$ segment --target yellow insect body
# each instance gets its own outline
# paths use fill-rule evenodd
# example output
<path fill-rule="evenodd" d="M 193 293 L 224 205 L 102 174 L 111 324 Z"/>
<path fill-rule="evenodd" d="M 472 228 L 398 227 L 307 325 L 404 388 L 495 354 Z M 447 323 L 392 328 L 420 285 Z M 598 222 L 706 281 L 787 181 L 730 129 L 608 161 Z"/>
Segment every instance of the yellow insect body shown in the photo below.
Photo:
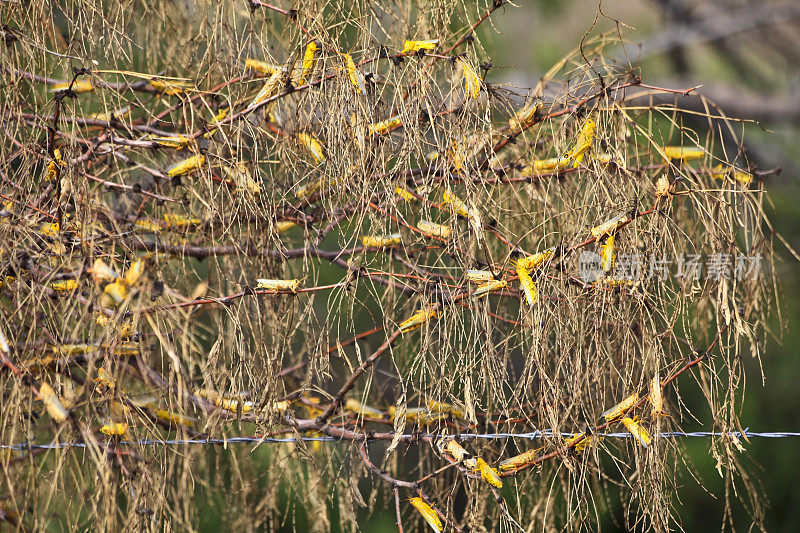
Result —
<path fill-rule="evenodd" d="M 420 407 L 415 407 L 411 408 L 407 408 L 405 412 L 406 421 L 414 421 L 421 425 L 430 425 L 446 418 L 447 417 L 446 413 L 433 412 L 426 408 Z M 388 412 L 390 419 L 394 420 L 396 415 L 396 409 L 394 406 L 390 406 Z"/>
<path fill-rule="evenodd" d="M 67 420 L 69 416 L 69 414 L 64 407 L 53 389 L 46 383 L 42 383 L 39 389 L 39 395 L 50 417 L 57 422 L 63 422 Z"/>
<path fill-rule="evenodd" d="M 129 426 L 125 423 L 109 423 L 104 425 L 100 428 L 100 432 L 107 435 L 115 437 L 123 437 L 127 432 Z"/>
<path fill-rule="evenodd" d="M 321 414 L 322 410 L 318 407 L 321 402 L 319 398 L 307 395 L 304 395 L 304 406 L 310 415 L 310 416 L 315 417 Z"/>
<path fill-rule="evenodd" d="M 102 260 L 102 259 L 97 258 L 94 263 L 91 270 L 91 274 L 92 278 L 95 283 L 112 282 L 118 278 L 119 274 Z"/>
<path fill-rule="evenodd" d="M 109 405 L 109 412 L 116 416 L 129 416 L 132 414 L 132 410 L 130 406 L 124 403 L 114 400 L 112 400 Z"/>
<path fill-rule="evenodd" d="M 463 58 L 459 58 L 458 61 L 461 67 L 462 74 L 464 81 L 464 89 L 467 96 L 475 100 L 479 99 L 482 80 L 472 66 Z"/>
<path fill-rule="evenodd" d="M 91 119 L 100 120 L 108 122 L 115 120 L 121 121 L 122 119 L 127 118 L 131 113 L 134 107 L 130 106 L 124 106 L 126 107 L 119 108 L 108 113 L 104 112 L 94 113 L 89 116 Z"/>
<path fill-rule="evenodd" d="M 26 371 L 30 372 L 35 373 L 42 370 L 49 369 L 56 363 L 56 359 L 53 357 L 40 357 L 30 361 L 26 361 L 23 365 Z"/>
<path fill-rule="evenodd" d="M 535 460 L 541 448 L 537 449 L 529 450 L 513 457 L 501 461 L 499 465 L 499 470 L 502 472 L 511 471 L 528 464 Z"/>
<path fill-rule="evenodd" d="M 648 431 L 637 423 L 636 421 L 628 417 L 624 417 L 621 421 L 625 426 L 626 428 L 642 446 L 647 446 L 652 442 L 652 438 Z"/>
<path fill-rule="evenodd" d="M 534 101 L 525 106 L 520 110 L 516 112 L 514 116 L 509 121 L 509 125 L 510 129 L 515 130 L 521 129 L 531 124 L 532 124 L 543 105 L 541 101 Z"/>
<path fill-rule="evenodd" d="M 498 488 L 502 487 L 502 482 L 497 471 L 485 462 L 482 458 L 473 456 L 454 439 L 450 439 L 443 445 L 439 445 L 442 452 L 451 455 L 455 460 L 463 463 L 463 465 L 479 474 L 484 481 L 489 484 Z"/>
<path fill-rule="evenodd" d="M 593 142 L 596 125 L 593 119 L 589 118 L 584 125 L 579 134 L 575 145 L 567 156 L 574 160 L 574 168 L 577 168 L 582 161 L 585 155 L 590 149 Z"/>
<path fill-rule="evenodd" d="M 533 307 L 538 299 L 538 289 L 535 283 L 531 277 L 528 270 L 524 268 L 518 267 L 516 270 L 518 276 L 521 289 L 529 306 Z"/>
<path fill-rule="evenodd" d="M 286 411 L 289 407 L 289 401 L 278 401 L 276 402 L 272 402 L 264 407 L 264 411 L 266 412 L 271 410 L 278 413 L 282 413 Z"/>
<path fill-rule="evenodd" d="M 465 275 L 468 281 L 478 283 L 484 283 L 495 279 L 492 271 L 471 269 L 465 272 Z"/>
<path fill-rule="evenodd" d="M 449 454 L 458 461 L 463 461 L 471 457 L 468 451 L 459 443 L 453 439 L 449 439 L 444 446 L 443 451 Z"/>
<path fill-rule="evenodd" d="M 528 256 L 517 259 L 516 264 L 518 268 L 522 268 L 531 271 L 537 268 L 553 256 L 555 252 L 555 248 L 551 248 L 544 251 Z"/>
<path fill-rule="evenodd" d="M 428 407 L 431 411 L 444 413 L 449 414 L 457 418 L 464 418 L 464 413 L 454 405 L 448 403 L 435 401 L 436 400 L 431 400 L 426 403 L 428 403 Z"/>
<path fill-rule="evenodd" d="M 40 228 L 40 233 L 45 236 L 49 237 L 53 237 L 57 236 L 60 230 L 60 226 L 58 222 L 51 223 L 47 223 L 43 224 Z"/>
<path fill-rule="evenodd" d="M 76 80 L 72 85 L 71 89 L 74 93 L 79 94 L 90 92 L 94 91 L 95 87 L 90 81 L 80 80 Z M 52 85 L 49 92 L 52 93 L 68 89 L 70 88 L 70 82 L 65 82 Z"/>
<path fill-rule="evenodd" d="M 114 303 L 118 305 L 122 303 L 125 299 L 127 295 L 128 291 L 126 283 L 123 281 L 116 281 L 105 286 L 104 290 L 104 294 L 106 294 L 112 299 Z"/>
<path fill-rule="evenodd" d="M 357 67 L 351 55 L 349 54 L 342 54 L 345 64 L 345 68 L 350 82 L 356 90 L 357 93 L 366 95 L 366 89 L 363 75 Z"/>
<path fill-rule="evenodd" d="M 622 416 L 636 404 L 638 400 L 638 394 L 634 393 L 626 398 L 610 409 L 600 415 L 608 421 L 614 420 Z"/>
<path fill-rule="evenodd" d="M 610 154 L 606 153 L 600 153 L 592 156 L 592 160 L 602 165 L 607 165 L 613 161 L 614 161 L 614 156 Z"/>
<path fill-rule="evenodd" d="M 233 182 L 237 190 L 246 192 L 250 194 L 257 195 L 262 192 L 260 184 L 252 178 L 252 175 L 248 166 L 245 162 L 238 162 L 235 168 L 223 167 L 223 170 L 231 181 Z"/>
<path fill-rule="evenodd" d="M 345 402 L 344 407 L 345 410 L 352 412 L 358 415 L 375 418 L 383 418 L 383 412 L 377 409 L 365 405 L 357 400 L 350 398 Z"/>
<path fill-rule="evenodd" d="M 271 63 L 249 58 L 245 60 L 245 69 L 255 72 L 262 76 L 269 76 L 275 74 L 281 68 Z"/>
<path fill-rule="evenodd" d="M 505 280 L 491 280 L 481 284 L 473 291 L 472 296 L 477 297 L 496 291 L 506 288 L 508 286 L 508 282 Z"/>
<path fill-rule="evenodd" d="M 277 70 L 270 76 L 256 95 L 247 106 L 248 111 L 254 109 L 267 100 L 277 94 L 280 87 L 283 74 L 283 70 Z M 274 102 L 272 102 L 264 108 L 264 112 L 268 113 L 271 108 L 274 104 Z"/>
<path fill-rule="evenodd" d="M 338 181 L 336 178 L 324 178 L 303 186 L 296 191 L 296 196 L 301 199 L 307 199 L 320 190 L 330 188 L 336 185 Z"/>
<path fill-rule="evenodd" d="M 77 280 L 71 279 L 66 280 L 62 280 L 50 283 L 49 286 L 54 291 L 63 293 L 66 292 L 72 292 L 77 288 L 78 284 Z"/>
<path fill-rule="evenodd" d="M 156 415 L 159 419 L 175 424 L 180 425 L 189 426 L 193 425 L 196 420 L 195 418 L 186 416 L 168 411 L 168 410 L 161 409 L 156 411 Z"/>
<path fill-rule="evenodd" d="M 406 419 L 414 421 L 421 425 L 431 425 L 446 419 L 448 414 L 444 413 L 438 412 L 433 412 L 425 408 L 419 407 L 414 408 L 409 408 L 406 413 Z"/>
<path fill-rule="evenodd" d="M 326 158 L 324 153 L 322 144 L 313 135 L 305 133 L 298 133 L 297 137 L 300 142 L 311 154 L 317 162 L 323 162 Z"/>
<path fill-rule="evenodd" d="M 395 188 L 395 193 L 399 196 L 404 200 L 408 202 L 412 202 L 418 198 L 411 193 L 411 192 L 404 188 L 399 186 Z"/>
<path fill-rule="evenodd" d="M 438 304 L 432 304 L 427 307 L 417 312 L 407 319 L 400 323 L 399 328 L 402 333 L 406 333 L 418 328 L 433 318 L 437 318 L 438 314 Z"/>
<path fill-rule="evenodd" d="M 446 240 L 450 239 L 452 232 L 451 228 L 448 226 L 436 224 L 425 220 L 420 220 L 417 225 L 417 228 L 424 234 L 429 236 L 436 237 Z"/>
<path fill-rule="evenodd" d="M 735 181 L 747 186 L 751 184 L 753 180 L 752 174 L 734 169 L 726 169 L 721 163 L 712 169 L 711 175 L 717 179 L 722 179 L 731 178 Z"/>
<path fill-rule="evenodd" d="M 144 274 L 145 268 L 145 259 L 139 259 L 131 263 L 124 276 L 123 281 L 129 286 L 133 286 L 141 279 Z"/>
<path fill-rule="evenodd" d="M 193 172 L 200 168 L 205 162 L 206 159 L 204 154 L 199 154 L 178 162 L 169 168 L 167 173 L 169 177 L 175 177 Z"/>
<path fill-rule="evenodd" d="M 573 436 L 566 440 L 566 445 L 571 447 L 577 452 L 581 453 L 584 449 L 593 444 L 598 440 L 598 437 L 591 435 L 585 435 L 581 433 Z"/>
<path fill-rule="evenodd" d="M 528 165 L 521 170 L 523 176 L 535 176 L 540 174 L 563 170 L 569 166 L 571 159 L 564 157 L 541 160 L 536 160 L 530 165 Z"/>
<path fill-rule="evenodd" d="M 222 397 L 220 397 L 215 400 L 215 405 L 232 412 L 239 412 L 240 408 L 242 413 L 246 413 L 252 411 L 254 406 L 253 402 L 249 401 L 243 401 L 239 399 Z"/>
<path fill-rule="evenodd" d="M 0 289 L 1 289 L 6 286 L 12 284 L 17 279 L 13 276 L 4 276 L 0 281 Z"/>
<path fill-rule="evenodd" d="M 299 188 L 296 192 L 296 196 L 301 199 L 305 199 L 313 195 L 323 187 L 325 183 L 322 179 L 314 182 L 307 184 Z"/>
<path fill-rule="evenodd" d="M 452 193 L 452 191 L 446 190 L 443 193 L 443 205 L 455 213 L 466 218 L 472 222 L 476 233 L 479 233 L 482 227 L 481 221 L 476 209 L 473 207 L 469 206 L 463 201 Z"/>
<path fill-rule="evenodd" d="M 634 286 L 634 281 L 630 279 L 623 279 L 610 277 L 606 277 L 597 280 L 592 284 L 595 286 L 615 287 L 628 286 Z"/>
<path fill-rule="evenodd" d="M 666 146 L 662 149 L 668 160 L 674 160 L 689 161 L 703 158 L 707 154 L 703 148 L 695 147 L 673 146 Z"/>
<path fill-rule="evenodd" d="M 275 227 L 278 233 L 284 233 L 292 228 L 297 226 L 296 222 L 288 221 L 279 221 L 275 223 Z"/>
<path fill-rule="evenodd" d="M 597 226 L 596 226 L 590 230 L 592 236 L 598 239 L 606 235 L 613 235 L 616 231 L 630 220 L 627 214 L 622 214 Z"/>
<path fill-rule="evenodd" d="M 497 488 L 501 488 L 503 484 L 498 472 L 492 467 L 485 462 L 486 461 L 479 457 L 476 460 L 476 469 L 480 474 L 482 479 L 487 483 Z"/>
<path fill-rule="evenodd" d="M 194 217 L 187 217 L 183 215 L 174 213 L 168 213 L 163 215 L 163 223 L 162 227 L 171 229 L 191 227 L 200 225 L 202 223 L 201 219 Z"/>
<path fill-rule="evenodd" d="M 263 289 L 279 291 L 288 291 L 295 292 L 300 288 L 301 282 L 299 279 L 291 279 L 287 280 L 275 279 L 257 279 L 257 289 Z"/>
<path fill-rule="evenodd" d="M 468 207 L 461 199 L 456 196 L 449 190 L 445 190 L 443 193 L 443 204 L 447 207 L 453 212 L 464 217 L 468 218 L 470 215 Z"/>
<path fill-rule="evenodd" d="M 733 175 L 733 179 L 738 182 L 744 185 L 750 185 L 753 180 L 753 175 L 746 172 L 738 171 L 734 171 Z"/>
<path fill-rule="evenodd" d="M 316 65 L 316 56 L 319 47 L 315 41 L 311 41 L 306 47 L 304 54 L 300 76 L 297 81 L 298 85 L 302 85 L 311 79 Z"/>
<path fill-rule="evenodd" d="M 97 386 L 98 391 L 102 391 L 104 389 L 112 389 L 116 388 L 116 381 L 111 374 L 102 367 L 101 366 L 98 370 L 97 376 L 94 380 Z"/>
<path fill-rule="evenodd" d="M 183 94 L 188 89 L 192 87 L 188 82 L 182 82 L 171 80 L 170 81 L 164 80 L 152 79 L 148 82 L 154 89 L 168 95 L 176 95 Z"/>
<path fill-rule="evenodd" d="M 162 228 L 160 222 L 147 219 L 137 219 L 134 223 L 134 228 L 147 232 L 160 233 Z"/>
<path fill-rule="evenodd" d="M 458 138 L 447 151 L 447 155 L 452 162 L 453 168 L 457 171 L 462 171 L 486 148 L 486 140 L 478 137 L 476 134 L 465 138 Z M 438 159 L 438 157 L 431 160 Z"/>
<path fill-rule="evenodd" d="M 402 244 L 402 239 L 400 233 L 395 233 L 387 236 L 362 236 L 362 242 L 364 247 L 381 248 L 394 246 Z"/>
<path fill-rule="evenodd" d="M 227 115 L 227 109 L 220 109 L 210 122 L 209 125 L 211 126 L 216 125 L 224 119 Z M 218 128 L 214 127 L 208 130 L 204 135 L 205 138 L 212 138 L 216 132 Z"/>
<path fill-rule="evenodd" d="M 424 519 L 436 533 L 441 533 L 443 529 L 443 525 L 436 511 L 420 497 L 415 497 L 408 499 L 412 506 L 414 506 Z"/>
<path fill-rule="evenodd" d="M 134 343 L 123 343 L 117 344 L 113 351 L 114 356 L 126 357 L 138 355 L 142 352 L 141 351 L 138 345 Z"/>
<path fill-rule="evenodd" d="M 606 243 L 602 247 L 600 257 L 601 257 L 601 261 L 600 265 L 603 271 L 606 272 L 610 271 L 612 267 L 614 259 L 614 234 L 607 236 Z"/>
<path fill-rule="evenodd" d="M 64 344 L 62 345 L 52 346 L 51 349 L 54 354 L 61 356 L 69 357 L 86 354 L 96 350 L 99 346 L 92 344 Z"/>
<path fill-rule="evenodd" d="M 408 54 L 418 52 L 422 50 L 434 50 L 438 44 L 439 40 L 438 39 L 434 40 L 430 40 L 404 41 L 404 46 L 400 54 Z"/>
<path fill-rule="evenodd" d="M 401 117 L 398 115 L 390 118 L 370 125 L 368 129 L 370 135 L 382 135 L 388 133 L 389 131 L 399 127 L 403 124 Z"/>
<path fill-rule="evenodd" d="M 650 383 L 650 394 L 649 398 L 652 405 L 652 412 L 655 417 L 663 416 L 665 414 L 664 407 L 663 391 L 661 386 L 660 377 L 657 372 Z"/>
<path fill-rule="evenodd" d="M 58 167 L 62 167 L 66 166 L 66 162 L 63 159 L 60 151 L 57 147 L 53 151 L 54 156 L 53 160 L 49 161 L 47 165 L 47 173 L 45 179 L 49 181 L 54 179 L 58 177 L 59 173 Z"/>
<path fill-rule="evenodd" d="M 174 135 L 176 136 L 153 137 L 150 139 L 159 145 L 165 147 L 177 149 L 183 149 L 195 144 L 195 140 L 190 137 L 182 135 Z"/>
<path fill-rule="evenodd" d="M 211 122 L 214 123 L 218 123 L 222 121 L 227 115 L 228 111 L 225 109 L 219 109 L 217 113 L 213 118 Z"/>

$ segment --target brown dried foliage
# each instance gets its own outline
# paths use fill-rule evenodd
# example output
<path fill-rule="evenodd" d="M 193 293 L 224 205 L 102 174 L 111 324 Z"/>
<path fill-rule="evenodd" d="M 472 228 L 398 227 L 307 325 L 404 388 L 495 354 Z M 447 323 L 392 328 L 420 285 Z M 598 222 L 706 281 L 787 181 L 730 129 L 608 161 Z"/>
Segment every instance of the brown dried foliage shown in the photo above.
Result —
<path fill-rule="evenodd" d="M 738 151 L 715 141 L 720 127 L 736 133 L 743 123 L 725 117 L 709 101 L 706 114 L 682 112 L 680 90 L 647 87 L 634 65 L 610 63 L 602 53 L 618 36 L 588 38 L 534 87 L 524 90 L 501 84 L 476 30 L 517 9 L 506 2 L 294 2 L 290 9 L 257 2 L 88 2 L 3 4 L 0 173 L 2 202 L 0 323 L 9 344 L 2 354 L 0 443 L 64 443 L 64 447 L 2 451 L 1 518 L 22 528 L 179 529 L 198 527 L 209 507 L 232 529 L 289 527 L 305 513 L 312 529 L 351 528 L 377 510 L 396 513 L 400 528 L 425 527 L 409 498 L 455 530 L 597 527 L 612 494 L 621 493 L 628 528 L 663 530 L 676 525 L 676 479 L 689 471 L 680 444 L 657 435 L 693 420 L 677 386 L 691 387 L 693 375 L 708 404 L 702 426 L 725 432 L 737 430 L 744 350 L 758 356 L 774 291 L 762 179 Z M 585 280 L 579 273 L 580 254 L 602 250 L 591 229 L 622 213 L 629 220 L 612 228 L 617 258 L 636 253 L 674 259 L 690 253 L 762 255 L 762 277 L 688 280 L 645 276 L 630 283 Z M 463 441 L 464 456 L 446 435 L 556 431 L 503 475 L 503 489 L 492 487 L 489 467 L 529 449 L 532 441 L 508 438 Z M 605 431 L 625 431 L 618 418 L 605 420 L 600 413 L 635 393 L 625 412 L 655 437 L 647 448 L 630 439 L 597 439 Z M 152 443 L 145 440 L 253 437 L 332 437 L 336 441 L 224 446 Z M 552 255 L 529 272 L 539 298 L 529 306 L 518 282 L 517 258 L 554 248 Z M 719 437 L 710 446 L 725 472 L 738 470 L 737 440 Z M 504 287 L 479 297 L 466 275 L 469 269 L 485 270 Z M 654 374 L 661 375 L 668 417 L 653 416 L 647 399 Z M 664 160 L 666 144 L 704 150 L 698 161 Z M 439 39 L 434 49 L 402 55 L 403 39 Z M 273 81 L 243 66 L 249 57 L 280 68 Z M 542 104 L 522 127 L 510 128 L 508 118 L 535 101 Z M 304 51 L 311 40 L 319 44 L 315 67 L 300 80 Z M 450 238 L 426 235 L 417 227 L 422 219 L 451 227 Z M 361 237 L 400 234 L 399 244 L 363 247 Z M 597 124 L 583 157 L 576 150 L 588 120 Z M 433 310 L 415 331 L 400 324 L 425 308 Z M 259 279 L 300 280 L 299 284 L 256 289 Z M 197 164 L 174 178 L 169 166 L 192 157 Z M 648 95 L 674 94 L 674 105 L 649 105 Z M 532 172 L 534 162 L 552 158 L 558 168 Z M 747 185 L 735 180 L 734 168 L 760 178 Z M 266 98 L 253 105 L 255 94 L 271 82 Z M 348 71 L 344 53 L 352 55 L 357 71 Z"/>

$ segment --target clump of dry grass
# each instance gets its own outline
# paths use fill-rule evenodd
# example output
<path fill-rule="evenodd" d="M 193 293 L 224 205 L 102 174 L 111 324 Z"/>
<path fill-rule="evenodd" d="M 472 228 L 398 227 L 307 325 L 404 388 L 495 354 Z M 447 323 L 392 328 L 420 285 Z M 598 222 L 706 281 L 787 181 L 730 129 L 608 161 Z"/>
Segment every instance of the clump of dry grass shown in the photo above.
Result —
<path fill-rule="evenodd" d="M 273 528 L 306 514 L 314 530 L 356 526 L 361 508 L 396 510 L 398 523 L 461 529 L 589 526 L 606 507 L 606 494 L 623 492 L 631 527 L 666 529 L 675 523 L 675 477 L 685 470 L 680 445 L 658 435 L 690 418 L 677 387 L 695 375 L 713 418 L 701 422 L 722 432 L 737 430 L 744 349 L 760 350 L 774 290 L 768 267 L 757 278 L 729 264 L 728 276 L 677 277 L 651 268 L 694 255 L 771 258 L 762 184 L 742 155 L 715 141 L 720 126 L 735 131 L 741 122 L 721 117 L 710 102 L 704 115 L 680 110 L 680 90 L 647 86 L 633 66 L 608 63 L 602 51 L 615 40 L 604 35 L 587 40 L 525 93 L 492 81 L 491 53 L 476 38 L 475 28 L 513 8 L 502 0 L 479 7 L 458 3 L 295 3 L 293 8 L 225 1 L 216 3 L 3 4 L 6 46 L 2 53 L 2 268 L 0 381 L 3 406 L 0 443 L 61 443 L 65 446 L 2 450 L 1 519 L 31 530 L 55 525 L 109 529 L 193 528 L 210 507 L 233 528 Z M 162 443 L 166 440 L 296 437 L 297 441 L 247 447 Z M 720 437 L 711 446 L 721 469 L 738 470 L 737 439 Z M 520 439 L 471 440 L 453 435 L 548 431 L 539 449 Z M 641 277 L 618 270 L 639 255 L 646 259 Z M 582 269 L 586 252 L 598 253 L 599 270 L 588 277 Z M 652 95 L 675 94 L 675 105 L 651 104 Z M 602 438 L 604 432 L 628 429 L 635 439 Z"/>

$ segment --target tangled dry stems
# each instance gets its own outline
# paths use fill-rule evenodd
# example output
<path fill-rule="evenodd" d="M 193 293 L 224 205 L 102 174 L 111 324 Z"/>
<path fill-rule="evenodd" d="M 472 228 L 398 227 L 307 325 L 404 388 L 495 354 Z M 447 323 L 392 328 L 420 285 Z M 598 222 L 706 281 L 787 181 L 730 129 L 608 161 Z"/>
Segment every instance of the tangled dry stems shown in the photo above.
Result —
<path fill-rule="evenodd" d="M 769 267 L 757 278 L 614 278 L 612 264 L 595 280 L 581 275 L 580 254 L 592 250 L 618 259 L 638 253 L 674 258 L 701 253 L 771 257 L 762 178 L 737 147 L 717 142 L 719 127 L 738 133 L 742 126 L 708 103 L 705 115 L 680 110 L 681 95 L 692 89 L 650 87 L 633 65 L 611 63 L 603 53 L 619 36 L 589 38 L 527 91 L 501 84 L 475 30 L 516 9 L 503 0 L 478 7 L 457 3 L 357 2 L 339 7 L 304 1 L 289 9 L 254 0 L 249 11 L 241 2 L 147 4 L 4 4 L 2 109 L 2 332 L 2 443 L 63 441 L 88 443 L 85 449 L 2 451 L 1 519 L 23 528 L 180 529 L 197 527 L 209 505 L 234 529 L 276 528 L 307 520 L 313 529 L 352 528 L 377 508 L 395 513 L 399 528 L 427 523 L 457 530 L 595 527 L 617 493 L 629 528 L 666 530 L 677 522 L 676 484 L 687 468 L 680 445 L 656 435 L 694 417 L 679 393 L 693 375 L 712 416 L 700 423 L 723 432 L 739 429 L 743 351 L 760 352 L 775 291 Z M 149 447 L 142 440 L 176 436 L 223 437 L 254 435 L 336 436 L 339 444 L 266 444 L 253 448 Z M 512 438 L 458 443 L 447 435 L 475 432 L 527 432 L 535 429 L 576 432 L 574 439 L 553 438 L 534 451 Z M 740 471 L 736 438 L 720 438 L 710 445 L 722 472 Z M 612 442 L 601 434 L 631 426 L 638 438 Z M 697 158 L 670 152 L 668 146 L 699 151 Z M 753 514 L 759 519 L 758 498 L 749 490 Z M 628 397 L 616 414 L 600 415 Z M 405 46 L 403 39 L 438 41 Z"/>

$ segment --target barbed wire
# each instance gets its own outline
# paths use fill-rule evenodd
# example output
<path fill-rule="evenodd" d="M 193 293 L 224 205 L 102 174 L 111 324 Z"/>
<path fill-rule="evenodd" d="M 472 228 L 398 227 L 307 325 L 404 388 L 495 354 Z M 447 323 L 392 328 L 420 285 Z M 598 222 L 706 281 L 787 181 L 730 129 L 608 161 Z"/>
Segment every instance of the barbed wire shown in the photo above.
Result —
<path fill-rule="evenodd" d="M 328 436 L 289 437 L 282 438 L 253 436 L 249 437 L 174 439 L 150 439 L 128 440 L 116 442 L 121 446 L 137 445 L 141 446 L 172 445 L 217 445 L 240 444 L 273 444 L 307 442 L 349 442 L 351 441 Z M 684 432 L 680 431 L 670 431 L 657 434 L 660 438 L 696 438 L 719 437 L 754 438 L 800 438 L 800 432 L 775 431 L 769 432 L 752 432 L 747 428 L 743 431 L 725 432 L 703 431 Z M 480 434 L 464 433 L 446 436 L 462 440 L 481 439 L 494 439 L 515 438 L 533 440 L 532 439 L 561 437 L 566 439 L 574 437 L 583 433 L 557 432 L 546 430 L 524 433 L 486 433 Z M 48 444 L 21 443 L 0 445 L 0 449 L 5 449 L 21 451 L 28 450 L 41 450 L 77 448 L 85 448 L 89 446 L 86 442 L 56 442 Z M 626 432 L 601 433 L 603 438 L 634 438 L 633 434 Z M 436 437 L 445 435 L 430 434 L 415 434 L 422 437 Z M 412 438 L 414 434 L 403 434 L 402 438 Z"/>
<path fill-rule="evenodd" d="M 306 530 L 362 529 L 363 505 L 381 511 L 383 497 L 361 498 L 356 489 L 364 476 L 385 482 L 382 491 L 393 495 L 399 531 L 408 506 L 438 530 L 522 528 L 515 517 L 545 529 L 598 529 L 608 501 L 636 502 L 625 516 L 640 515 L 659 532 L 679 528 L 673 494 L 687 462 L 680 446 L 652 446 L 651 438 L 712 437 L 718 466 L 734 471 L 741 432 L 670 432 L 688 411 L 713 414 L 691 427 L 740 430 L 738 399 L 743 388 L 742 346 L 762 354 L 774 286 L 763 171 L 751 166 L 735 131 L 741 123 L 702 98 L 703 112 L 683 110 L 683 100 L 698 89 L 647 85 L 637 64 L 609 61 L 605 50 L 623 45 L 619 31 L 587 36 L 532 87 L 509 85 L 477 28 L 511 2 L 350 2 L 345 9 L 322 9 L 313 2 L 293 1 L 290 9 L 254 0 L 249 14 L 242 2 L 222 1 L 203 11 L 149 3 L 119 17 L 98 0 L 75 12 L 46 1 L 11 14 L 0 70 L 21 82 L 1 87 L 0 239 L 15 246 L 0 252 L 0 384 L 3 400 L 0 465 L 18 470 L 0 480 L 0 520 L 15 513 L 37 528 L 59 519 L 65 529 L 151 529 L 172 522 L 197 529 L 209 507 L 194 501 L 216 502 L 229 529 L 304 529 L 291 497 L 314 521 Z M 583 461 L 544 466 L 580 454 L 600 437 L 631 438 L 648 448 L 648 461 L 639 461 L 629 440 L 607 441 L 623 448 L 613 469 Z M 757 256 L 766 260 L 762 280 L 736 277 L 718 258 Z M 92 63 L 70 63 L 27 50 L 23 35 Z M 506 478 L 536 468 L 536 474 L 511 485 L 513 506 L 497 490 Z M 678 390 L 677 379 L 702 370 L 702 390 Z M 697 252 L 711 260 L 690 270 L 681 258 Z M 392 452 L 400 444 L 413 456 L 415 461 L 393 461 Z M 492 458 L 496 470 L 453 438 Z M 754 501 L 760 487 L 741 476 Z M 661 274 L 640 282 L 647 266 Z M 225 446 L 225 462 L 209 446 Z"/>

